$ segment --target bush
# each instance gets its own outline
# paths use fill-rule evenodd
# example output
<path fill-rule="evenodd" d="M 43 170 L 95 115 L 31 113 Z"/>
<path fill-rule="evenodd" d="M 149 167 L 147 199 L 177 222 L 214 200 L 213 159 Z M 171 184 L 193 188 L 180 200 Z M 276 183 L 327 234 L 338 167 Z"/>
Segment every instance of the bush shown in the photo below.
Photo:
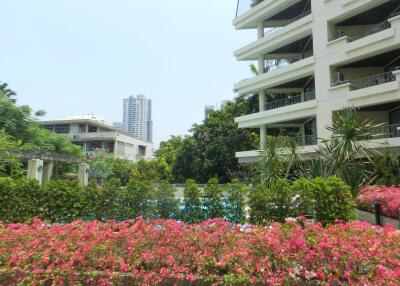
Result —
<path fill-rule="evenodd" d="M 81 218 L 85 218 L 85 211 L 88 203 L 97 203 L 95 202 L 85 202 L 84 189 L 80 187 L 78 181 L 63 181 L 51 181 L 42 189 L 40 202 L 41 208 L 41 213 L 40 217 L 51 222 L 69 222 Z"/>
<path fill-rule="evenodd" d="M 349 186 L 344 183 L 341 179 L 335 177 L 331 177 L 326 179 L 322 178 L 317 178 L 312 181 L 312 185 L 315 202 L 316 219 L 324 225 L 332 223 L 337 219 L 345 221 L 349 221 L 356 218 L 356 205 L 353 199 Z"/>
<path fill-rule="evenodd" d="M 198 186 L 194 180 L 187 180 L 185 184 L 184 193 L 184 208 L 182 212 L 182 219 L 186 222 L 190 223 L 194 223 L 201 222 L 204 218 L 204 214 L 202 208 L 201 196 L 201 192 Z"/>
<path fill-rule="evenodd" d="M 220 186 L 217 178 L 213 178 L 209 180 L 204 189 L 203 200 L 203 206 L 205 217 L 205 219 L 216 218 L 224 218 L 225 214 L 225 211 L 223 197 L 223 188 Z"/>
<path fill-rule="evenodd" d="M 249 193 L 249 189 L 247 185 L 241 183 L 235 178 L 232 182 L 227 184 L 224 189 L 228 196 L 226 200 L 226 214 L 228 221 L 233 223 L 242 224 L 246 222 L 246 210 L 245 212 L 246 204 L 246 198 Z"/>
<path fill-rule="evenodd" d="M 382 214 L 386 216 L 395 218 L 399 218 L 400 200 L 400 187 L 390 186 L 377 186 L 373 187 L 371 186 L 367 186 L 361 190 L 360 194 L 357 199 L 357 204 L 359 208 L 368 211 L 373 211 L 374 207 L 373 206 L 376 200 L 378 200 L 381 206 Z"/>
<path fill-rule="evenodd" d="M 270 188 L 266 188 L 259 186 L 249 194 L 250 222 L 257 224 L 262 224 L 275 221 L 284 222 L 287 217 L 297 217 L 303 215 L 311 215 L 315 214 L 318 221 L 325 225 L 333 222 L 337 219 L 345 221 L 350 221 L 356 217 L 356 210 L 354 201 L 351 194 L 350 189 L 344 182 L 337 178 L 333 177 L 329 178 L 318 178 L 313 180 L 301 179 L 296 181 L 291 184 L 285 179 L 280 179 Z"/>
<path fill-rule="evenodd" d="M 41 196 L 39 183 L 35 180 L 28 180 L 26 179 L 14 180 L 10 178 L 0 178 L 0 220 L 7 222 L 16 222 L 14 221 L 22 222 L 27 221 L 34 217 L 38 217 L 40 215 L 39 210 L 40 205 L 39 201 Z"/>
<path fill-rule="evenodd" d="M 163 181 L 155 190 L 155 207 L 157 211 L 157 217 L 165 219 L 172 218 L 177 218 L 179 210 L 179 200 L 175 198 L 176 189 L 170 184 L 166 181 Z"/>
<path fill-rule="evenodd" d="M 274 223 L 269 228 L 249 226 L 246 230 L 219 219 L 210 220 L 199 224 L 189 225 L 171 220 L 146 220 L 139 218 L 134 221 L 101 223 L 95 221 L 87 223 L 76 221 L 66 225 L 47 225 L 38 220 L 32 225 L 15 224 L 7 225 L 0 223 L 0 255 L 1 259 L 0 284 L 5 285 L 192 285 L 372 285 L 384 285 L 391 286 L 400 285 L 400 259 L 397 251 L 400 247 L 400 233 L 389 227 L 381 228 L 358 222 L 331 225 L 325 228 L 317 224 L 304 229 L 295 223 L 285 224 Z M 123 280 L 117 281 L 116 277 L 123 277 Z"/>

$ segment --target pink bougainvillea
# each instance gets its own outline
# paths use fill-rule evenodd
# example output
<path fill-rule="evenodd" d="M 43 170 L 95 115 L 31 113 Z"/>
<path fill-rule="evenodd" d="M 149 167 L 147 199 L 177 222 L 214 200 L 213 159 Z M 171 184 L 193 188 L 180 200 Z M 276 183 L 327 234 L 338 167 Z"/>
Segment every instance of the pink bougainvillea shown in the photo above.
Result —
<path fill-rule="evenodd" d="M 360 208 L 367 210 L 372 210 L 375 200 L 379 200 L 382 210 L 383 215 L 395 218 L 399 218 L 400 200 L 400 187 L 392 186 L 367 186 L 361 190 L 360 194 L 357 199 L 358 204 Z"/>
<path fill-rule="evenodd" d="M 294 221 L 284 224 L 275 223 L 267 227 L 258 227 L 250 225 L 237 226 L 218 219 L 206 221 L 200 224 L 190 225 L 172 220 L 146 220 L 139 218 L 133 221 L 118 222 L 88 222 L 76 221 L 66 225 L 47 225 L 37 219 L 32 225 L 16 224 L 8 225 L 0 224 L 0 285 L 112 285 L 118 277 L 120 286 L 127 280 L 126 285 L 156 285 L 162 281 L 164 286 L 182 283 L 202 285 L 248 285 L 252 284 L 273 285 L 400 285 L 400 232 L 388 227 L 382 228 L 359 222 L 339 223 L 325 228 L 317 224 L 304 228 Z"/>

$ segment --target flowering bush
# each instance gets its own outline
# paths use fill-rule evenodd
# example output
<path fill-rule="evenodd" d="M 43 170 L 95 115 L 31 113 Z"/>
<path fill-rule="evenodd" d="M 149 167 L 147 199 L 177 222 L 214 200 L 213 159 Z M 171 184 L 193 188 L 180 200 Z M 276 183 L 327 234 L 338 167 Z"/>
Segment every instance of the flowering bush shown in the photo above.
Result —
<path fill-rule="evenodd" d="M 400 232 L 388 227 L 374 227 L 366 223 L 356 222 L 335 224 L 325 228 L 318 224 L 312 225 L 304 229 L 292 219 L 285 224 L 275 223 L 268 227 L 258 227 L 250 225 L 233 225 L 219 219 L 209 220 L 199 224 L 190 225 L 171 220 L 146 220 L 139 218 L 133 221 L 117 222 L 88 222 L 76 221 L 66 225 L 47 225 L 36 219 L 33 225 L 15 224 L 0 224 L 0 285 L 112 285 L 118 279 L 119 285 L 155 285 L 161 283 L 166 285 L 198 283 L 198 285 L 248 285 L 252 284 L 273 285 L 400 285 Z"/>
<path fill-rule="evenodd" d="M 381 204 L 382 214 L 386 216 L 397 218 L 399 217 L 400 201 L 400 187 L 392 186 L 368 186 L 362 189 L 357 199 L 357 203 L 360 208 L 368 211 L 372 211 L 375 200 L 379 200 L 380 204 Z"/>

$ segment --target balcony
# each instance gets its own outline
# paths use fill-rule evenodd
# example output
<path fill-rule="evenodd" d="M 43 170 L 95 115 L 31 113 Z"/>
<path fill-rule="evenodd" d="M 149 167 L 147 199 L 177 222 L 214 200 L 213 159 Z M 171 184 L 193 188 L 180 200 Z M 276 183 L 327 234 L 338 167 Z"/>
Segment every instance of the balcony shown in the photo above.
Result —
<path fill-rule="evenodd" d="M 299 94 L 295 96 L 289 97 L 285 99 L 268 102 L 266 104 L 266 110 L 270 110 L 296 104 L 312 100 L 316 99 L 315 98 L 315 92 L 313 91 L 311 92 L 307 92 L 303 94 Z"/>
<path fill-rule="evenodd" d="M 268 20 L 274 20 L 278 17 L 285 20 L 293 18 L 301 13 L 306 10 L 308 0 L 238 0 L 237 5 L 236 13 L 236 17 L 233 23 L 236 29 L 250 29 L 257 28 L 258 23 L 267 22 L 265 27 L 269 27 L 273 26 L 268 23 Z"/>
<path fill-rule="evenodd" d="M 109 132 L 96 132 L 88 133 L 70 134 L 67 136 L 73 141 L 87 141 L 85 140 L 92 141 L 113 140 L 115 140 L 117 137 L 117 132 L 111 132 L 113 131 Z"/>
<path fill-rule="evenodd" d="M 273 88 L 273 87 L 285 84 L 285 83 L 297 80 L 314 74 L 315 64 L 315 59 L 313 55 L 309 57 L 304 59 L 298 60 L 292 63 L 284 63 L 284 61 L 280 64 L 275 67 L 267 67 L 268 72 L 264 73 L 253 78 L 243 80 L 236 84 L 234 88 L 237 92 L 242 94 L 247 93 L 256 93 L 263 89 Z"/>
<path fill-rule="evenodd" d="M 333 20 L 330 24 L 328 31 L 332 40 L 339 37 L 346 35 L 352 40 L 355 40 L 381 31 L 390 27 L 389 19 L 399 15 L 400 9 L 399 10 L 400 0 L 380 1 L 374 1 L 370 3 L 366 3 L 370 0 L 365 0 L 363 1 L 358 1 L 360 6 L 356 8 L 355 6 L 347 13 L 342 10 L 344 16 L 340 17 L 336 16 L 337 21 Z"/>
<path fill-rule="evenodd" d="M 360 138 L 360 140 L 370 140 L 379 139 L 396 138 L 400 138 L 400 124 L 393 124 L 389 125 L 386 125 L 374 128 L 371 131 L 372 136 L 371 136 L 367 138 Z"/>
<path fill-rule="evenodd" d="M 357 90 L 366 88 L 383 84 L 396 81 L 396 77 L 394 73 L 392 72 L 388 72 L 380 74 L 362 78 L 360 79 L 350 81 L 350 85 L 352 90 Z"/>

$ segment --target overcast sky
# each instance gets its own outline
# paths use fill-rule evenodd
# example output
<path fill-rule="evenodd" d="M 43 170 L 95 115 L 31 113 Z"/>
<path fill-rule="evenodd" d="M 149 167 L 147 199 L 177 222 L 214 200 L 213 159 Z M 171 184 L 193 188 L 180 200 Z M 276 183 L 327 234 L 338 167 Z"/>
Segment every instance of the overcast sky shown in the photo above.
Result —
<path fill-rule="evenodd" d="M 236 7 L 236 0 L 44 0 L 2 0 L 0 23 L 2 40 L 0 46 L 0 81 L 7 82 L 18 94 L 18 104 L 29 104 L 35 110 L 42 109 L 47 111 L 46 119 L 60 119 L 68 116 L 92 113 L 111 121 L 122 121 L 122 98 L 130 95 L 144 94 L 153 100 L 154 139 L 157 144 L 171 135 L 185 135 L 193 123 L 203 121 L 204 105 L 212 104 L 235 97 L 232 91 L 234 83 L 250 75 L 247 62 L 235 62 L 232 52 L 256 39 L 256 31 L 235 31 L 232 25 Z"/>

